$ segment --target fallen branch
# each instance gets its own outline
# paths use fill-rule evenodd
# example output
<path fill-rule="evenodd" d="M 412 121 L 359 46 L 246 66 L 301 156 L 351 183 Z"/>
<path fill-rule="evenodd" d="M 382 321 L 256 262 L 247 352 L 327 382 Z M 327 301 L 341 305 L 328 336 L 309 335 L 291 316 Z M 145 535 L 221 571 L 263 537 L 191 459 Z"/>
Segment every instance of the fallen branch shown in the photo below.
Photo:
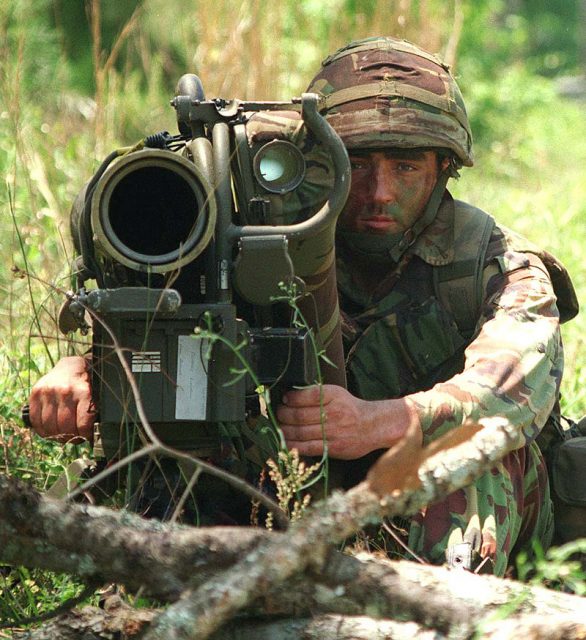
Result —
<path fill-rule="evenodd" d="M 140 637 L 140 635 L 157 614 L 156 610 L 140 609 L 134 609 L 123 602 L 118 598 L 111 598 L 103 609 L 89 606 L 82 609 L 69 612 L 38 629 L 26 632 L 14 632 L 12 637 L 16 640 L 86 640 L 110 640 L 114 637 L 122 636 L 126 638 Z"/>
<path fill-rule="evenodd" d="M 490 419 L 479 425 L 467 425 L 437 441 L 428 450 L 418 447 L 416 434 L 408 434 L 402 443 L 385 454 L 369 473 L 366 481 L 344 494 L 336 493 L 326 500 L 319 503 L 302 518 L 290 527 L 285 544 L 280 540 L 272 539 L 246 556 L 234 567 L 206 583 L 194 591 L 187 591 L 155 621 L 151 630 L 144 636 L 148 640 L 204 640 L 239 611 L 245 608 L 258 596 L 269 593 L 297 573 L 301 573 L 310 567 L 321 569 L 331 547 L 368 525 L 378 523 L 385 517 L 408 515 L 470 483 L 490 468 L 510 451 L 516 438 L 516 430 L 504 420 Z"/>
<path fill-rule="evenodd" d="M 211 636 L 211 640 L 241 640 L 248 637 L 257 640 L 355 640 L 445 640 L 466 640 L 476 637 L 497 640 L 527 638 L 534 640 L 583 640 L 586 629 L 586 621 L 580 621 L 567 614 L 554 613 L 547 616 L 541 614 L 517 615 L 504 620 L 502 615 L 495 615 L 493 620 L 481 622 L 477 628 L 453 627 L 445 634 L 412 621 L 398 621 L 363 615 L 316 614 L 312 616 L 268 619 L 249 617 L 232 621 L 225 625 Z M 125 639 L 142 638 L 157 614 L 154 610 L 137 610 L 120 601 L 107 604 L 104 609 L 89 607 L 69 613 L 39 629 L 27 632 L 15 632 L 12 637 L 16 640 L 110 640 L 115 635 L 124 634 Z"/>
<path fill-rule="evenodd" d="M 281 640 L 371 640 L 375 638 L 382 640 L 442 640 L 446 637 L 433 631 L 426 631 L 414 623 L 388 620 L 377 620 L 362 616 L 334 616 L 327 615 L 309 618 L 278 619 L 273 621 L 259 620 L 241 620 L 227 625 L 213 635 L 213 640 L 241 640 L 245 638 L 254 638 L 254 640 L 273 640 L 277 637 Z M 114 612 L 88 607 L 41 629 L 26 633 L 17 633 L 13 635 L 14 640 L 92 640 L 111 640 L 113 634 L 124 633 L 126 638 L 139 637 L 147 628 L 155 612 L 138 612 L 128 607 Z"/>
<path fill-rule="evenodd" d="M 144 520 L 136 515 L 47 499 L 17 481 L 0 477 L 0 560 L 32 566 L 125 584 L 131 590 L 141 587 L 155 596 L 177 602 L 154 620 L 144 638 L 176 638 L 221 637 L 238 611 L 246 609 L 248 615 L 278 616 L 290 618 L 331 615 L 367 617 L 384 621 L 407 618 L 421 629 L 434 629 L 436 633 L 467 638 L 479 624 L 498 637 L 503 610 L 510 616 L 507 625 L 534 625 L 533 616 L 538 614 L 553 620 L 569 634 L 585 631 L 584 599 L 508 581 L 408 562 L 368 561 L 334 552 L 332 546 L 366 524 L 377 522 L 385 515 L 414 512 L 421 505 L 456 489 L 455 483 L 468 482 L 470 476 L 492 466 L 496 455 L 511 442 L 505 425 L 492 425 L 477 432 L 471 441 L 440 452 L 440 447 L 414 472 L 406 469 L 402 477 L 403 489 L 393 489 L 387 473 L 381 481 L 389 493 L 382 498 L 366 482 L 345 494 L 338 493 L 314 508 L 312 515 L 294 524 L 287 533 L 272 533 L 258 529 L 194 528 Z M 406 488 L 405 475 L 412 477 L 406 484 L 416 488 Z"/>
<path fill-rule="evenodd" d="M 243 528 L 197 528 L 162 523 L 156 520 L 147 520 L 128 512 L 65 502 L 45 497 L 23 482 L 0 475 L 0 561 L 13 565 L 32 567 L 78 576 L 84 582 L 114 582 L 126 585 L 131 592 L 142 588 L 150 595 L 162 600 L 175 600 L 188 585 L 195 574 L 204 581 L 220 569 L 230 567 L 254 546 L 267 540 L 271 534 L 267 531 Z M 237 535 L 238 546 L 232 544 Z"/>

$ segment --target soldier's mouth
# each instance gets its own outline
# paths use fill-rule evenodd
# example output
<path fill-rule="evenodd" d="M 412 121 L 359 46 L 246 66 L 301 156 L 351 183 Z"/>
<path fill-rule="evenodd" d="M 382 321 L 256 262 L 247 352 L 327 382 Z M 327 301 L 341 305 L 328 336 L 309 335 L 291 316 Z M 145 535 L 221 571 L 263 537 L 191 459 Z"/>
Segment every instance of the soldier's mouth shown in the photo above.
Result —
<path fill-rule="evenodd" d="M 362 224 L 368 229 L 379 231 L 395 230 L 393 231 L 399 230 L 400 224 L 396 219 L 381 215 L 377 215 L 362 219 Z"/>

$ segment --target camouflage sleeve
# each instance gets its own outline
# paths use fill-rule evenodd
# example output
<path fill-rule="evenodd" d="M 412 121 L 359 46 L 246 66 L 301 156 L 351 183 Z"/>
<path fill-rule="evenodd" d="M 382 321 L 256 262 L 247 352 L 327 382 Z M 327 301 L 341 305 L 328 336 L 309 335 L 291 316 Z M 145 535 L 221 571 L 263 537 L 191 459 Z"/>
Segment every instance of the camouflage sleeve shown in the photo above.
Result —
<path fill-rule="evenodd" d="M 489 416 L 503 416 L 518 427 L 518 439 L 510 449 L 517 449 L 535 439 L 544 425 L 558 398 L 563 366 L 563 356 L 559 327 L 559 316 L 554 291 L 546 268 L 536 255 L 513 250 L 504 231 L 497 229 L 490 243 L 485 272 L 485 294 L 482 314 L 476 329 L 476 336 L 466 349 L 464 368 L 461 373 L 427 391 L 419 392 L 409 396 L 419 413 L 425 441 L 432 440 L 469 419 L 476 420 Z"/>

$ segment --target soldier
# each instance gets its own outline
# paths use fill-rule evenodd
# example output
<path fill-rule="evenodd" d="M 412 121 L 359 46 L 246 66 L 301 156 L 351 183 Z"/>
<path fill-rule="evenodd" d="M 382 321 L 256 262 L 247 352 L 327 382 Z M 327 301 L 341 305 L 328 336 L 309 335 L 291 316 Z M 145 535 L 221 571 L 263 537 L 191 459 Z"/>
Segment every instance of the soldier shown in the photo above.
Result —
<path fill-rule="evenodd" d="M 462 96 L 448 68 L 436 57 L 411 44 L 387 36 L 354 42 L 327 58 L 308 90 L 321 93 L 328 120 L 348 148 L 352 166 L 352 191 L 337 226 L 338 285 L 345 340 L 348 389 L 328 384 L 323 389 L 328 451 L 342 471 L 346 487 L 359 482 L 378 455 L 414 431 L 424 445 L 466 421 L 499 415 L 518 427 L 518 439 L 501 462 L 472 485 L 425 509 L 408 523 L 408 547 L 431 562 L 440 563 L 463 543 L 477 560 L 492 565 L 496 575 L 502 575 L 516 551 L 536 539 L 545 549 L 551 541 L 553 522 L 547 472 L 536 438 L 559 414 L 558 401 L 563 359 L 558 323 L 578 312 L 567 272 L 550 256 L 496 223 L 487 213 L 452 198 L 445 185 L 462 166 L 473 166 L 471 134 Z M 35 386 L 31 399 L 30 420 L 42 436 L 91 436 L 90 394 L 84 360 L 66 359 Z M 317 387 L 287 392 L 277 414 L 289 447 L 307 456 L 321 456 L 324 446 L 320 416 L 320 393 Z M 558 275 L 554 292 L 549 268 Z"/>
<path fill-rule="evenodd" d="M 328 451 L 333 458 L 345 460 L 344 476 L 348 485 L 358 482 L 379 453 L 405 437 L 411 425 L 425 444 L 468 420 L 500 415 L 518 427 L 518 439 L 501 462 L 472 485 L 425 509 L 408 523 L 409 548 L 433 563 L 441 563 L 463 544 L 477 561 L 492 564 L 495 574 L 502 575 L 514 553 L 534 539 L 547 549 L 554 529 L 547 472 L 536 438 L 546 423 L 559 415 L 558 400 L 563 361 L 558 322 L 578 312 L 572 286 L 566 273 L 552 257 L 496 223 L 490 215 L 452 198 L 445 184 L 463 166 L 473 166 L 471 134 L 462 96 L 447 66 L 436 57 L 407 42 L 386 37 L 353 42 L 327 58 L 308 90 L 322 94 L 328 120 L 348 148 L 352 169 L 351 194 L 337 224 L 337 276 L 345 344 L 348 390 L 327 384 L 323 390 Z M 324 452 L 318 389 L 288 391 L 277 414 L 289 447 L 313 457 Z M 547 267 L 563 276 L 555 293 Z"/>

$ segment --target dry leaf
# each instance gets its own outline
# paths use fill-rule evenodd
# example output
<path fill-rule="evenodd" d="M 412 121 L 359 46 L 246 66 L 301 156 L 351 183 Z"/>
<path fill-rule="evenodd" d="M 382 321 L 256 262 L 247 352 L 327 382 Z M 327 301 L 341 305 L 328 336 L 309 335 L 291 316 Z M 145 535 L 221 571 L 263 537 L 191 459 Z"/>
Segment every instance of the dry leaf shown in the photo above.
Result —
<path fill-rule="evenodd" d="M 419 488 L 421 484 L 418 474 L 418 470 L 425 460 L 438 453 L 455 447 L 471 440 L 476 433 L 481 430 L 482 426 L 476 423 L 468 422 L 458 428 L 450 431 L 431 443 L 426 447 L 420 446 L 420 435 L 410 429 L 403 440 L 386 452 L 370 469 L 367 476 L 368 488 L 381 497 L 405 490 L 413 490 Z"/>

